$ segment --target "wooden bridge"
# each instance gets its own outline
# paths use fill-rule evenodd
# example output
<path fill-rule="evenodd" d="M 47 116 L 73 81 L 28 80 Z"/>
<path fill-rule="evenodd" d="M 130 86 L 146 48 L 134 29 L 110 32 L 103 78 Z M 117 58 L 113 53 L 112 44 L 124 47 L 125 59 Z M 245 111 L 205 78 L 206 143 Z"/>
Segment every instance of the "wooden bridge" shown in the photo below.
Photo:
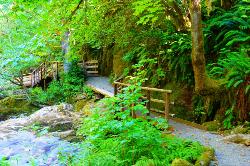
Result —
<path fill-rule="evenodd" d="M 46 82 L 46 79 L 50 78 L 55 80 L 59 78 L 59 72 L 63 71 L 63 62 L 55 61 L 51 61 L 53 62 L 45 62 L 43 63 L 31 72 L 32 73 L 24 74 L 22 77 L 22 81 L 23 86 L 28 87 L 33 87 L 41 84 L 45 86 Z M 96 60 L 89 60 L 91 61 L 87 61 L 79 62 L 78 65 L 83 67 L 85 70 L 87 76 L 98 76 L 98 61 Z"/>
<path fill-rule="evenodd" d="M 91 60 L 89 61 L 78 62 L 78 65 L 83 67 L 88 77 L 86 84 L 88 86 L 96 92 L 104 95 L 105 96 L 112 97 L 116 95 L 121 92 L 122 88 L 129 86 L 131 84 L 124 83 L 122 79 L 117 80 L 111 84 L 107 77 L 98 77 L 98 60 Z M 147 109 L 153 112 L 159 113 L 164 115 L 166 119 L 169 117 L 170 105 L 173 104 L 170 100 L 170 96 L 172 92 L 171 90 L 160 89 L 156 88 L 148 87 L 142 87 L 143 95 L 142 99 L 147 101 L 146 105 Z M 43 63 L 38 67 L 30 73 L 23 76 L 23 85 L 26 87 L 33 87 L 39 85 L 46 86 L 46 81 L 48 78 L 53 79 L 58 79 L 59 75 L 59 72 L 63 70 L 63 62 L 53 61 L 55 62 Z M 158 104 L 163 105 L 164 111 L 159 109 L 153 108 L 154 103 Z M 164 96 L 160 98 L 153 98 L 152 95 L 153 93 L 157 93 L 157 96 Z"/>

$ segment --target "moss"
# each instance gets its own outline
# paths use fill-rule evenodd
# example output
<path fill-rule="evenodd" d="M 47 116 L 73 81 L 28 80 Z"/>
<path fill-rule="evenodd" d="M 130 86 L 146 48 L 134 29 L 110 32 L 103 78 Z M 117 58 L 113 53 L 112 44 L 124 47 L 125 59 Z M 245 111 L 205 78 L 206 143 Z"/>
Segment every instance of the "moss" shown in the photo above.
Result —
<path fill-rule="evenodd" d="M 77 101 L 74 105 L 75 111 L 80 112 L 82 109 L 82 107 L 83 109 L 86 104 L 87 104 L 88 100 L 84 99 L 82 100 Z"/>
<path fill-rule="evenodd" d="M 209 147 L 205 147 L 205 150 L 195 163 L 195 166 L 209 166 L 209 165 L 212 159 L 213 160 L 214 158 L 214 154 L 215 156 L 214 151 L 215 150 Z"/>
<path fill-rule="evenodd" d="M 206 127 L 208 131 L 218 131 L 221 127 L 221 123 L 219 121 L 213 120 L 215 121 L 206 122 L 202 124 L 205 128 Z"/>
<path fill-rule="evenodd" d="M 123 55 L 124 51 L 120 49 L 115 47 L 114 51 L 113 52 L 114 56 L 113 61 L 113 74 L 116 76 L 120 76 L 122 75 L 125 68 L 127 67 L 125 62 L 123 60 Z"/>
<path fill-rule="evenodd" d="M 249 127 L 239 126 L 235 127 L 233 130 L 232 128 L 231 134 L 247 134 L 250 129 Z"/>
<path fill-rule="evenodd" d="M 95 100 L 93 99 L 90 100 L 86 99 L 82 99 L 84 100 L 80 100 L 75 103 L 74 106 L 75 111 L 79 112 L 85 115 L 89 115 L 91 114 L 91 110 L 94 106 L 95 104 Z"/>
<path fill-rule="evenodd" d="M 189 162 L 183 159 L 174 159 L 171 165 L 172 166 L 192 166 L 194 165 Z"/>
<path fill-rule="evenodd" d="M 1 100 L 0 101 L 0 119 L 4 120 L 5 119 L 11 116 L 18 115 L 24 113 L 31 113 L 36 110 L 38 109 L 29 102 L 27 100 L 23 99 L 23 96 L 11 96 L 13 97 L 8 97 Z"/>

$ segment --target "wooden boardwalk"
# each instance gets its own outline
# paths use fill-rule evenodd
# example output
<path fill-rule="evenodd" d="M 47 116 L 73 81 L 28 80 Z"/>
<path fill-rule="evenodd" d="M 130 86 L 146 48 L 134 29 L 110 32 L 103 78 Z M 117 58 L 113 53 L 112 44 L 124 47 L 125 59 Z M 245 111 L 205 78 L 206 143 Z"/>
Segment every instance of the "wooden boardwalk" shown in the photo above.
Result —
<path fill-rule="evenodd" d="M 45 82 L 47 78 L 56 79 L 58 79 L 60 70 L 61 71 L 63 71 L 63 62 L 53 61 L 51 62 L 43 63 L 35 69 L 30 73 L 24 74 L 21 81 L 24 87 L 33 87 L 37 85 L 42 83 L 44 85 L 47 83 Z M 87 61 L 79 62 L 78 65 L 83 67 L 85 71 L 87 76 L 98 76 L 98 61 L 96 60 L 89 60 L 91 61 Z"/>
<path fill-rule="evenodd" d="M 109 83 L 109 78 L 107 77 L 88 77 L 86 84 L 88 86 L 94 91 L 103 95 L 107 97 L 113 97 L 114 95 L 114 88 L 110 82 Z"/>

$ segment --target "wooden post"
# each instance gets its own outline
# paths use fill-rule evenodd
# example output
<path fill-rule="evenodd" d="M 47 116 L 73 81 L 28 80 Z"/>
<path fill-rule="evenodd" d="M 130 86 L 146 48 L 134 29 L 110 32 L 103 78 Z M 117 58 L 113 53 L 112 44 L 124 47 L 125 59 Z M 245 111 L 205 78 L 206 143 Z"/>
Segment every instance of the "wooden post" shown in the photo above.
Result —
<path fill-rule="evenodd" d="M 150 92 L 148 89 L 147 93 L 147 97 L 148 103 L 147 101 L 146 106 L 149 112 L 148 111 L 147 115 L 150 116 L 150 112 L 151 106 L 150 107 L 151 103 L 150 104 L 151 100 L 150 102 L 151 98 Z"/>
<path fill-rule="evenodd" d="M 42 67 L 41 65 L 40 72 L 40 80 L 42 80 L 43 75 L 42 71 Z"/>
<path fill-rule="evenodd" d="M 118 85 L 116 83 L 114 86 L 114 95 L 116 96 L 118 93 Z"/>
<path fill-rule="evenodd" d="M 132 113 L 132 118 L 136 119 L 134 118 L 136 118 L 136 114 L 134 110 L 132 110 L 131 115 Z M 132 104 L 132 108 L 134 109 L 134 104 Z"/>
<path fill-rule="evenodd" d="M 30 76 L 31 82 L 31 87 L 33 87 L 33 74 L 32 76 L 33 71 Z"/>
<path fill-rule="evenodd" d="M 36 80 L 35 75 L 35 70 L 33 73 L 33 83 L 32 87 L 36 86 L 35 85 L 35 78 Z"/>
<path fill-rule="evenodd" d="M 58 75 L 59 77 L 59 65 L 57 61 L 56 63 L 56 80 L 60 79 L 59 78 Z"/>
<path fill-rule="evenodd" d="M 169 116 L 170 106 L 170 94 L 169 93 L 165 93 L 165 119 L 167 120 Z"/>

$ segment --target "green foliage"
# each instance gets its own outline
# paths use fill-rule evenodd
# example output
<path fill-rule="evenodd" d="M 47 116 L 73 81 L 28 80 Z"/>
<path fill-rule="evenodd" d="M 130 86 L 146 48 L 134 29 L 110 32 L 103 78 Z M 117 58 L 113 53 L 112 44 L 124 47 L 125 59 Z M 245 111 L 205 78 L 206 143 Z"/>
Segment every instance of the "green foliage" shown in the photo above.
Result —
<path fill-rule="evenodd" d="M 0 158 L 0 165 L 3 166 L 11 166 L 9 162 L 6 158 L 2 157 L 4 158 Z"/>
<path fill-rule="evenodd" d="M 250 8 L 249 2 L 245 0 L 240 1 L 242 2 L 237 3 L 232 9 L 228 11 L 218 12 L 211 19 L 207 21 L 207 26 L 205 29 L 205 42 L 206 42 L 205 46 L 207 54 L 212 56 L 208 57 L 207 57 L 210 62 L 212 57 L 214 58 L 214 55 L 218 55 L 221 51 L 225 52 L 225 50 L 228 52 L 232 51 L 233 52 L 239 52 L 243 47 L 247 52 L 250 49 L 249 44 L 250 40 L 249 35 L 250 24 L 249 20 L 247 16 L 249 14 Z M 220 55 L 223 56 L 227 54 L 225 54 Z"/>
<path fill-rule="evenodd" d="M 234 119 L 233 113 L 234 107 L 233 105 L 233 107 L 228 109 L 225 114 L 226 118 L 224 119 L 223 124 L 224 128 L 229 129 L 233 128 L 232 127 L 232 122 Z"/>
<path fill-rule="evenodd" d="M 38 137 L 42 136 L 48 133 L 49 132 L 49 128 L 47 125 L 46 127 L 39 123 L 34 123 L 30 125 L 23 128 L 23 130 L 30 130 L 34 132 L 35 132 Z"/>
<path fill-rule="evenodd" d="M 220 59 L 219 58 L 218 63 L 213 65 L 213 67 L 210 72 L 212 76 L 219 78 L 224 78 L 225 80 L 224 84 L 225 84 L 227 88 L 232 89 L 238 89 L 242 86 L 245 90 L 246 95 L 248 92 L 249 87 L 248 83 L 247 83 L 250 76 L 250 58 L 247 56 L 246 51 L 242 50 L 240 53 L 236 52 L 226 52 L 227 56 L 226 58 Z"/>
<path fill-rule="evenodd" d="M 84 86 L 83 88 L 83 92 L 87 98 L 88 99 L 92 99 L 94 95 L 94 94 L 93 90 L 89 87 L 88 86 Z"/>
<path fill-rule="evenodd" d="M 40 88 L 37 88 L 31 89 L 30 96 L 31 94 L 31 99 L 40 103 L 47 104 L 45 103 L 50 104 L 68 101 L 66 102 L 71 102 L 73 97 L 82 92 L 83 90 L 84 81 L 85 77 L 83 73 L 83 70 L 76 64 L 78 63 L 73 64 L 73 65 L 68 73 L 63 73 L 60 75 L 60 79 L 59 81 L 53 80 L 45 91 Z M 85 92 L 86 92 L 89 97 L 93 95 L 91 93 L 85 86 L 84 91 Z"/>
<path fill-rule="evenodd" d="M 141 86 L 142 82 L 137 82 L 144 73 L 140 71 L 136 75 L 140 78 L 134 77 L 129 78 L 134 84 L 123 89 L 121 93 L 114 97 L 105 99 L 99 104 L 103 106 L 93 110 L 91 115 L 84 118 L 81 126 L 78 131 L 78 134 L 86 138 L 84 142 L 80 145 L 83 146 L 83 150 L 73 155 L 69 154 L 61 154 L 61 160 L 64 164 L 71 165 L 139 165 L 152 163 L 156 163 L 159 165 L 168 165 L 176 158 L 181 158 L 194 163 L 203 151 L 203 147 L 200 144 L 189 141 L 167 136 L 168 137 L 163 136 L 159 128 L 167 130 L 168 126 L 166 120 L 162 119 L 147 120 L 147 115 L 148 111 L 145 107 L 145 102 L 141 101 Z M 134 118 L 131 116 L 135 113 L 139 114 L 143 117 Z M 139 64 L 138 66 L 134 66 L 138 72 L 140 68 Z"/>
<path fill-rule="evenodd" d="M 248 105 L 247 103 L 249 99 L 250 95 L 249 91 L 250 85 L 249 86 L 250 70 L 250 59 L 247 54 L 245 50 L 244 49 L 240 51 L 242 52 L 227 52 L 227 57 L 222 59 L 219 59 L 217 64 L 213 64 L 210 72 L 213 77 L 218 79 L 222 79 L 222 86 L 228 89 L 230 95 L 228 99 L 230 105 L 226 107 L 232 107 L 227 110 L 232 110 L 233 107 L 238 113 L 237 113 L 240 120 L 246 120 L 249 115 L 247 109 L 248 109 Z M 226 119 L 227 124 L 232 121 L 232 117 L 231 114 L 226 113 L 227 121 Z M 236 106 L 232 106 L 236 104 L 234 103 L 238 104 Z"/>

